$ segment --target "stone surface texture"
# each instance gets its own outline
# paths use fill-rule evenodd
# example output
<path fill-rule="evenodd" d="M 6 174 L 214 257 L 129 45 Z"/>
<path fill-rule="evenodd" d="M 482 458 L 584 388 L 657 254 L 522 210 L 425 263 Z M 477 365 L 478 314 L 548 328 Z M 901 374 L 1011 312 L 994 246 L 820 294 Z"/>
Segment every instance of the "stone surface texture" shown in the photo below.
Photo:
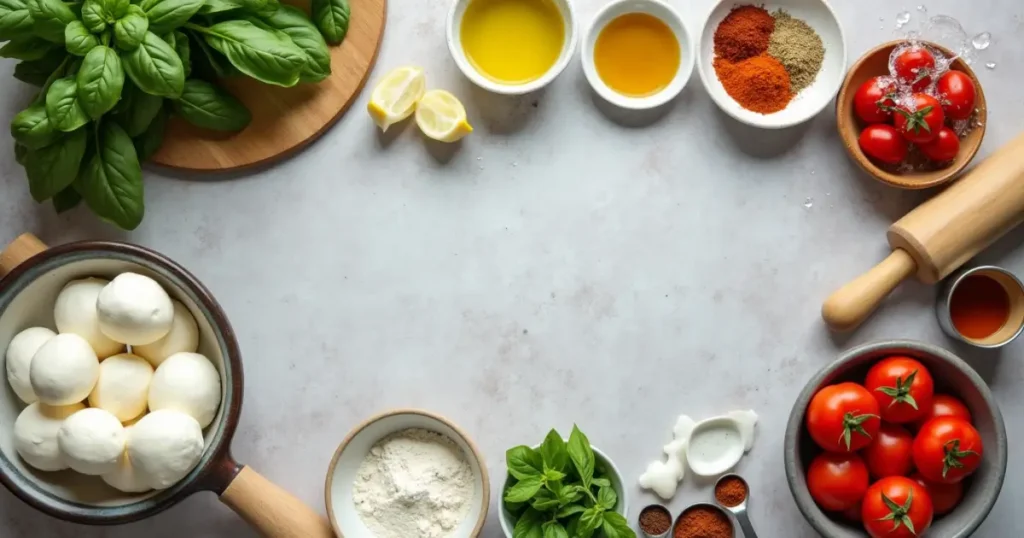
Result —
<path fill-rule="evenodd" d="M 883 186 L 865 175 L 844 155 L 831 107 L 802 127 L 775 132 L 753 130 L 728 119 L 706 95 L 696 72 L 674 106 L 658 121 L 640 128 L 613 121 L 592 98 L 577 59 L 543 94 L 512 99 L 486 94 L 461 77 L 444 41 L 448 0 L 391 0 L 386 35 L 371 83 L 389 69 L 406 63 L 425 66 L 430 87 L 447 88 L 463 98 L 476 131 L 457 147 L 428 145 L 411 124 L 380 137 L 365 113 L 368 91 L 321 140 L 292 158 L 259 170 L 218 176 L 146 169 L 146 219 L 134 233 L 120 233 L 80 209 L 59 217 L 32 202 L 6 130 L 0 136 L 0 242 L 30 230 L 50 243 L 99 238 L 133 241 L 164 253 L 191 269 L 216 295 L 233 321 L 245 358 L 245 400 L 233 454 L 322 512 L 325 470 L 336 446 L 351 428 L 370 415 L 395 407 L 421 407 L 448 416 L 470 433 L 486 456 L 493 482 L 491 514 L 482 536 L 499 537 L 498 501 L 506 447 L 539 442 L 553 425 L 566 433 L 576 421 L 617 463 L 630 482 L 631 520 L 652 498 L 632 483 L 667 440 L 678 413 L 702 417 L 750 407 L 761 415 L 755 446 L 738 468 L 752 485 L 751 519 L 762 536 L 800 538 L 816 535 L 797 510 L 783 478 L 782 435 L 795 395 L 809 377 L 848 346 L 881 339 L 910 338 L 945 345 L 970 361 L 990 383 L 1008 423 L 1011 464 L 1001 497 L 977 537 L 1010 537 L 1024 526 L 1024 468 L 1016 463 L 1023 454 L 1024 339 L 998 352 L 976 352 L 944 338 L 933 315 L 934 288 L 905 284 L 870 322 L 849 337 L 831 337 L 818 318 L 821 302 L 832 290 L 886 255 L 885 228 L 925 197 Z M 970 33 L 992 31 L 995 41 L 976 66 L 988 98 L 991 120 L 980 158 L 1017 134 L 1024 111 L 1024 5 L 1019 0 L 931 1 L 929 11 L 957 16 Z M 198 494 L 155 518 L 117 528 L 87 528 L 55 520 L 29 508 L 0 487 L 0 536 L 13 537 L 91 538 L 252 536 L 245 524 L 209 494 Z M 833 3 L 846 32 L 849 62 L 880 42 L 894 38 L 895 15 L 916 3 L 865 0 Z M 0 123 L 5 125 L 30 99 L 30 88 L 11 78 L 14 61 L 0 61 Z M 1024 273 L 1023 229 L 985 251 L 979 259 Z M 713 0 L 670 0 L 695 34 Z M 671 508 L 711 499 L 711 488 L 688 477 Z M 604 2 L 576 0 L 580 20 L 588 22 Z"/>

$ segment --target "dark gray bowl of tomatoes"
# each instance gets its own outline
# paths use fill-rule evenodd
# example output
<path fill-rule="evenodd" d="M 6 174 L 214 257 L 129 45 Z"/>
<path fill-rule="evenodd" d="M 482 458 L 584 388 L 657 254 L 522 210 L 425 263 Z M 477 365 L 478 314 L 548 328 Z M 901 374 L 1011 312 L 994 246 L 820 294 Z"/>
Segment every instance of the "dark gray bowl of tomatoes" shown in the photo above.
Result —
<path fill-rule="evenodd" d="M 921 189 L 934 187 L 957 178 L 976 155 L 984 137 L 987 121 L 987 104 L 982 87 L 971 67 L 948 50 L 934 43 L 918 42 L 914 44 L 901 40 L 883 44 L 865 53 L 848 71 L 837 98 L 836 113 L 838 131 L 848 154 L 866 172 L 881 182 L 904 189 Z"/>
<path fill-rule="evenodd" d="M 1002 489 L 1007 463 L 1007 440 L 1003 419 L 987 385 L 970 366 L 950 352 L 933 345 L 912 341 L 888 341 L 864 345 L 850 350 L 815 375 L 802 390 L 791 413 L 785 434 L 784 453 L 787 482 L 798 507 L 813 528 L 826 538 L 912 538 L 960 538 L 970 536 L 988 515 Z"/>

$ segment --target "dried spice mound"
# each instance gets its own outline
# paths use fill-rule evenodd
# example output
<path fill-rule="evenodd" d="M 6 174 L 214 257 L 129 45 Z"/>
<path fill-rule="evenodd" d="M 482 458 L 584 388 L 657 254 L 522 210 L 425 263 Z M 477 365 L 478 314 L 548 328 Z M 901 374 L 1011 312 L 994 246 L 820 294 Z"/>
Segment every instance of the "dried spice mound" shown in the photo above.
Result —
<path fill-rule="evenodd" d="M 720 511 L 704 506 L 698 506 L 687 510 L 681 515 L 675 526 L 672 536 L 676 538 L 733 538 L 733 526 L 728 517 Z"/>
<path fill-rule="evenodd" d="M 640 512 L 639 521 L 641 529 L 648 534 L 656 536 L 664 533 L 670 529 L 672 522 L 671 514 L 665 508 L 658 506 L 649 506 Z"/>
<path fill-rule="evenodd" d="M 720 480 L 716 486 L 715 491 L 715 496 L 719 503 L 725 506 L 730 507 L 738 506 L 744 502 L 748 494 L 748 489 L 746 483 L 739 477 L 732 476 Z"/>
<path fill-rule="evenodd" d="M 797 93 L 812 84 L 821 68 L 825 51 L 823 43 L 819 35 L 803 20 L 797 19 L 781 9 L 772 14 L 775 22 L 774 31 L 771 35 L 768 48 L 768 54 L 777 59 L 784 65 L 790 77 L 792 93 Z"/>
<path fill-rule="evenodd" d="M 731 62 L 722 58 L 714 58 L 714 68 L 727 93 L 742 106 L 749 110 L 764 114 L 774 113 L 785 108 L 793 97 L 790 77 L 784 66 L 776 59 L 767 55 L 761 55 L 737 62 Z"/>
<path fill-rule="evenodd" d="M 734 62 L 760 55 L 767 51 L 770 38 L 775 28 L 775 20 L 766 10 L 761 7 L 750 5 L 735 7 L 718 26 L 714 35 L 714 42 L 715 52 L 717 56 Z"/>

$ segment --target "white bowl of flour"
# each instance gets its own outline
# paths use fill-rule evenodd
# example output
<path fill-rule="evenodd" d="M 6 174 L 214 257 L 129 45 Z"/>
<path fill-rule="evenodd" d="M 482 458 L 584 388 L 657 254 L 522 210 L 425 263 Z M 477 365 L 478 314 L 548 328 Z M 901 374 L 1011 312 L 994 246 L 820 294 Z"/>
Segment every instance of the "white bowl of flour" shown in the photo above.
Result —
<path fill-rule="evenodd" d="M 486 518 L 489 504 L 489 480 L 485 464 L 473 443 L 459 428 L 445 418 L 420 410 L 394 410 L 374 417 L 354 429 L 337 450 L 329 467 L 325 487 L 326 509 L 335 533 L 342 538 L 473 538 L 479 535 Z"/>

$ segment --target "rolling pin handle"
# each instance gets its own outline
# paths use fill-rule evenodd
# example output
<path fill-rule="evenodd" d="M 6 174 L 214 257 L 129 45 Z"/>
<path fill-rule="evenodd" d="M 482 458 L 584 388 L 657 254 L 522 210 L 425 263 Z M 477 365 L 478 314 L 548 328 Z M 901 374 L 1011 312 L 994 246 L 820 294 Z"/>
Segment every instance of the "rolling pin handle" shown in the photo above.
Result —
<path fill-rule="evenodd" d="M 896 249 L 887 258 L 870 270 L 837 290 L 826 300 L 822 307 L 822 318 L 831 330 L 843 332 L 852 330 L 861 324 L 901 282 L 914 274 L 917 269 L 915 260 L 904 249 Z"/>
<path fill-rule="evenodd" d="M 36 255 L 46 250 L 47 246 L 39 239 L 34 235 L 30 233 L 26 233 L 19 236 L 9 244 L 0 254 L 0 277 L 5 276 L 12 271 L 23 262 Z"/>

